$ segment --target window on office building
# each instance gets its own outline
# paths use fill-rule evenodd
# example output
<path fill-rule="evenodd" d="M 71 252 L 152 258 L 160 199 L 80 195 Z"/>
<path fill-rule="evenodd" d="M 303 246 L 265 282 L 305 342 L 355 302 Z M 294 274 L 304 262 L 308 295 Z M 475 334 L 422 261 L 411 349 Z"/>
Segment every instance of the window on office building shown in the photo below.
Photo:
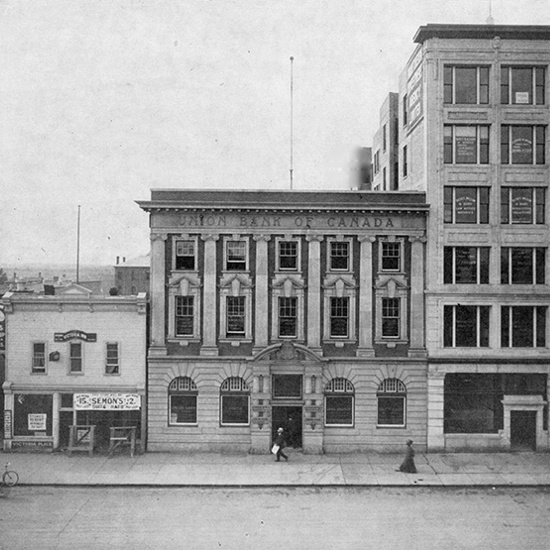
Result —
<path fill-rule="evenodd" d="M 188 337 L 194 335 L 194 296 L 182 296 L 178 295 L 174 297 L 176 302 L 175 309 L 175 337 Z"/>
<path fill-rule="evenodd" d="M 447 164 L 489 164 L 489 126 L 483 125 L 444 125 L 444 162 Z"/>
<path fill-rule="evenodd" d="M 177 240 L 175 243 L 176 252 L 175 257 L 175 270 L 185 270 L 187 271 L 196 269 L 196 242 L 193 240 Z"/>
<path fill-rule="evenodd" d="M 349 297 L 330 297 L 330 337 L 341 338 L 347 338 L 349 335 Z"/>
<path fill-rule="evenodd" d="M 197 399 L 198 393 L 196 385 L 190 377 L 179 377 L 172 380 L 168 388 L 169 408 L 170 413 L 169 422 L 170 425 L 193 425 L 197 424 Z"/>
<path fill-rule="evenodd" d="M 230 338 L 240 338 L 246 335 L 245 326 L 246 312 L 245 305 L 246 297 L 242 296 L 226 296 L 226 336 Z"/>
<path fill-rule="evenodd" d="M 225 266 L 227 271 L 247 271 L 247 242 L 245 241 L 229 240 L 225 242 L 225 251 L 226 255 L 225 260 Z"/>
<path fill-rule="evenodd" d="M 351 267 L 351 243 L 348 241 L 329 241 L 329 271 L 350 271 Z"/>
<path fill-rule="evenodd" d="M 406 126 L 408 123 L 408 110 L 407 105 L 408 97 L 406 93 L 403 97 L 402 102 L 402 108 L 403 126 Z"/>
<path fill-rule="evenodd" d="M 445 347 L 489 347 L 489 306 L 479 306 L 449 305 L 444 307 L 444 323 L 443 330 Z"/>
<path fill-rule="evenodd" d="M 545 224 L 545 189 L 541 187 L 501 187 L 501 224 Z"/>
<path fill-rule="evenodd" d="M 446 186 L 444 189 L 444 223 L 461 224 L 485 224 L 489 223 L 489 187 L 456 187 Z"/>
<path fill-rule="evenodd" d="M 46 373 L 46 344 L 41 342 L 34 342 L 33 345 L 32 368 L 32 373 Z"/>
<path fill-rule="evenodd" d="M 488 104 L 489 100 L 489 67 L 479 66 L 444 66 L 444 104 Z"/>
<path fill-rule="evenodd" d="M 538 247 L 501 247 L 501 284 L 545 284 L 545 265 L 546 261 L 545 256 L 546 248 Z"/>
<path fill-rule="evenodd" d="M 387 378 L 379 386 L 377 393 L 378 414 L 377 421 L 377 426 L 405 426 L 406 420 L 406 388 L 402 381 L 395 378 Z"/>
<path fill-rule="evenodd" d="M 278 242 L 278 267 L 280 271 L 298 271 L 298 241 L 282 241 L 282 240 Z"/>
<path fill-rule="evenodd" d="M 120 367 L 119 344 L 116 342 L 107 342 L 106 345 L 106 355 L 105 374 L 120 374 Z"/>
<path fill-rule="evenodd" d="M 221 426 L 241 425 L 245 425 L 249 424 L 249 410 L 250 392 L 246 383 L 242 378 L 236 377 L 230 377 L 223 382 L 220 389 L 220 400 Z"/>
<path fill-rule="evenodd" d="M 324 394 L 325 400 L 325 424 L 328 426 L 353 426 L 354 422 L 354 386 L 350 381 L 344 378 L 336 378 L 327 384 Z"/>
<path fill-rule="evenodd" d="M 82 364 L 83 360 L 82 353 L 82 343 L 69 343 L 70 359 L 70 373 L 81 373 L 83 365 Z"/>
<path fill-rule="evenodd" d="M 400 298 L 388 298 L 382 297 L 381 301 L 382 309 L 382 338 L 400 338 Z"/>
<path fill-rule="evenodd" d="M 381 266 L 380 264 L 381 271 L 392 271 L 397 272 L 402 270 L 402 247 L 403 243 L 400 241 L 389 242 L 391 241 L 381 241 Z"/>
<path fill-rule="evenodd" d="M 490 247 L 444 247 L 444 284 L 489 284 L 489 261 Z"/>
<path fill-rule="evenodd" d="M 297 337 L 297 297 L 279 297 L 279 337 Z"/>
<path fill-rule="evenodd" d="M 528 105 L 543 105 L 545 102 L 545 67 L 508 66 L 501 67 L 501 104 Z"/>
<path fill-rule="evenodd" d="M 501 164 L 545 164 L 545 141 L 546 127 L 541 125 L 501 125 Z"/>
<path fill-rule="evenodd" d="M 402 153 L 403 165 L 402 169 L 403 171 L 403 177 L 407 177 L 408 173 L 408 150 L 407 146 L 404 146 L 403 149 Z"/>
<path fill-rule="evenodd" d="M 547 306 L 501 306 L 501 347 L 546 347 L 546 324 Z"/>

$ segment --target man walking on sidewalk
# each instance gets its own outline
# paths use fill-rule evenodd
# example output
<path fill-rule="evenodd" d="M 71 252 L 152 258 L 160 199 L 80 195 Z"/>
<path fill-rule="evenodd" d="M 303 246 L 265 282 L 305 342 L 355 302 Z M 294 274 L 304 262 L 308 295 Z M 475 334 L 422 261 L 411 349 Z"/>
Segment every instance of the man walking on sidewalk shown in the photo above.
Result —
<path fill-rule="evenodd" d="M 276 461 L 280 461 L 280 460 L 281 455 L 284 459 L 288 461 L 288 456 L 283 453 L 283 449 L 285 445 L 285 437 L 284 432 L 282 427 L 279 427 L 277 431 L 277 437 L 274 444 L 279 447 L 278 448 L 276 454 Z"/>

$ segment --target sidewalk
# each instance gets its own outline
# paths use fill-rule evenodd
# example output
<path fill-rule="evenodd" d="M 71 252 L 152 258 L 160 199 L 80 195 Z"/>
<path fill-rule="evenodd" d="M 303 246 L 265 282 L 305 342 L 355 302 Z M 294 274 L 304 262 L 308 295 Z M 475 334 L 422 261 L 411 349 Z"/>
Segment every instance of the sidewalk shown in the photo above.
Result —
<path fill-rule="evenodd" d="M 490 453 L 416 454 L 417 474 L 404 474 L 396 470 L 404 456 L 391 454 L 307 455 L 289 449 L 289 461 L 275 462 L 273 455 L 255 455 L 196 453 L 148 453 L 132 458 L 125 453 L 109 458 L 104 455 L 75 454 L 71 457 L 64 453 L 0 453 L 0 459 L 11 464 L 10 468 L 19 472 L 21 486 L 133 486 L 208 487 L 212 486 L 233 487 L 285 486 L 296 487 L 331 486 L 363 487 L 368 486 L 432 486 L 445 487 L 468 486 L 550 486 L 550 453 Z"/>

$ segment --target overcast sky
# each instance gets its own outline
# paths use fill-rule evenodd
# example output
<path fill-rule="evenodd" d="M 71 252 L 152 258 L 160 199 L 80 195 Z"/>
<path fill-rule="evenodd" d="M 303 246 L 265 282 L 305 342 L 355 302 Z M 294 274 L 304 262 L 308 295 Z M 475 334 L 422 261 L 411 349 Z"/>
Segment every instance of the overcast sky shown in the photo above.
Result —
<path fill-rule="evenodd" d="M 430 23 L 484 24 L 489 14 L 489 0 L 85 0 L 0 0 L 0 267 L 36 263 L 75 263 L 77 206 L 81 205 L 81 264 L 114 264 L 116 256 L 134 257 L 149 251 L 148 217 L 133 201 L 150 198 L 150 188 L 286 189 L 289 185 L 290 56 L 294 56 L 294 189 L 347 189 L 350 181 L 350 162 L 356 147 L 370 146 L 377 126 L 379 108 L 388 92 L 397 90 L 398 75 L 414 48 L 413 37 L 418 27 Z M 492 14 L 496 24 L 550 24 L 550 0 L 492 0 Z"/>

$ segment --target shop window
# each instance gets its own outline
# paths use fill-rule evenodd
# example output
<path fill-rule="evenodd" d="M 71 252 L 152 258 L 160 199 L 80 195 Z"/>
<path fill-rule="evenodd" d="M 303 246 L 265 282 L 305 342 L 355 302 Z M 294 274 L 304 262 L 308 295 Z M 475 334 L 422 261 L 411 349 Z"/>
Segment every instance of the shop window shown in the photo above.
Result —
<path fill-rule="evenodd" d="M 545 284 L 545 248 L 537 247 L 503 247 L 501 250 L 501 284 Z"/>
<path fill-rule="evenodd" d="M 14 416 L 13 423 L 15 436 L 38 436 L 43 435 L 48 436 L 52 436 L 52 414 L 53 396 L 50 394 L 14 394 Z"/>
<path fill-rule="evenodd" d="M 246 383 L 242 378 L 232 377 L 225 380 L 222 384 L 220 390 L 221 426 L 242 425 L 249 425 L 249 407 L 250 393 Z"/>
<path fill-rule="evenodd" d="M 501 347 L 546 347 L 546 326 L 547 306 L 501 306 Z"/>
<path fill-rule="evenodd" d="M 489 100 L 489 67 L 469 66 L 444 66 L 444 104 L 488 104 Z"/>
<path fill-rule="evenodd" d="M 349 334 L 349 297 L 330 297 L 330 338 L 347 338 Z"/>
<path fill-rule="evenodd" d="M 501 190 L 501 224 L 545 224 L 545 189 L 540 187 L 533 188 L 525 187 L 503 187 Z"/>
<path fill-rule="evenodd" d="M 175 309 L 175 337 L 192 337 L 194 334 L 194 296 L 180 296 L 178 295 L 174 297 L 176 302 Z"/>
<path fill-rule="evenodd" d="M 541 105 L 545 104 L 545 67 L 506 66 L 501 67 L 501 104 L 526 105 Z"/>
<path fill-rule="evenodd" d="M 247 249 L 248 243 L 244 240 L 227 240 L 225 243 L 225 267 L 226 271 L 247 271 L 247 258 L 248 260 Z"/>
<path fill-rule="evenodd" d="M 443 330 L 445 347 L 489 347 L 489 306 L 476 306 L 450 305 L 444 307 L 444 323 Z"/>
<path fill-rule="evenodd" d="M 483 125 L 444 125 L 444 163 L 449 164 L 489 164 L 489 126 Z"/>
<path fill-rule="evenodd" d="M 297 241 L 285 241 L 281 240 L 277 242 L 278 250 L 277 261 L 278 259 L 278 271 L 298 271 L 299 265 L 299 247 Z"/>
<path fill-rule="evenodd" d="M 111 343 L 106 343 L 106 365 L 105 374 L 120 374 L 120 365 L 119 348 L 119 344 L 115 342 Z"/>
<path fill-rule="evenodd" d="M 406 423 L 406 388 L 402 381 L 395 378 L 387 378 L 380 385 L 377 392 L 378 411 L 377 424 L 380 427 L 388 426 L 395 427 L 404 427 Z"/>
<path fill-rule="evenodd" d="M 402 271 L 402 248 L 403 244 L 402 241 L 381 241 L 381 256 L 380 271 L 388 272 L 398 272 Z"/>
<path fill-rule="evenodd" d="M 172 380 L 168 388 L 169 408 L 169 425 L 193 425 L 197 424 L 197 397 L 198 393 L 196 385 L 190 377 L 179 377 Z"/>
<path fill-rule="evenodd" d="M 545 139 L 546 127 L 541 125 L 501 125 L 501 164 L 545 164 Z"/>
<path fill-rule="evenodd" d="M 329 271 L 351 271 L 351 241 L 329 241 Z"/>
<path fill-rule="evenodd" d="M 46 344 L 41 342 L 34 342 L 33 345 L 32 368 L 32 373 L 38 374 L 42 374 L 46 373 Z"/>
<path fill-rule="evenodd" d="M 83 367 L 83 347 L 81 343 L 69 343 L 70 359 L 70 373 L 82 373 Z"/>
<path fill-rule="evenodd" d="M 444 189 L 444 223 L 461 224 L 485 224 L 489 223 L 489 187 L 456 187 L 446 186 Z"/>
<path fill-rule="evenodd" d="M 489 261 L 490 247 L 444 247 L 444 284 L 489 284 Z"/>
<path fill-rule="evenodd" d="M 175 240 L 175 269 L 185 271 L 194 271 L 197 267 L 197 244 L 195 240 Z"/>
<path fill-rule="evenodd" d="M 226 320 L 227 318 L 226 327 L 226 337 L 231 338 L 237 338 L 245 336 L 246 312 L 245 305 L 246 297 L 242 296 L 226 296 Z"/>
<path fill-rule="evenodd" d="M 297 297 L 279 297 L 279 337 L 297 337 Z"/>
<path fill-rule="evenodd" d="M 354 412 L 355 396 L 353 384 L 348 380 L 344 378 L 336 378 L 327 384 L 324 394 L 325 404 L 325 426 L 354 426 Z"/>

